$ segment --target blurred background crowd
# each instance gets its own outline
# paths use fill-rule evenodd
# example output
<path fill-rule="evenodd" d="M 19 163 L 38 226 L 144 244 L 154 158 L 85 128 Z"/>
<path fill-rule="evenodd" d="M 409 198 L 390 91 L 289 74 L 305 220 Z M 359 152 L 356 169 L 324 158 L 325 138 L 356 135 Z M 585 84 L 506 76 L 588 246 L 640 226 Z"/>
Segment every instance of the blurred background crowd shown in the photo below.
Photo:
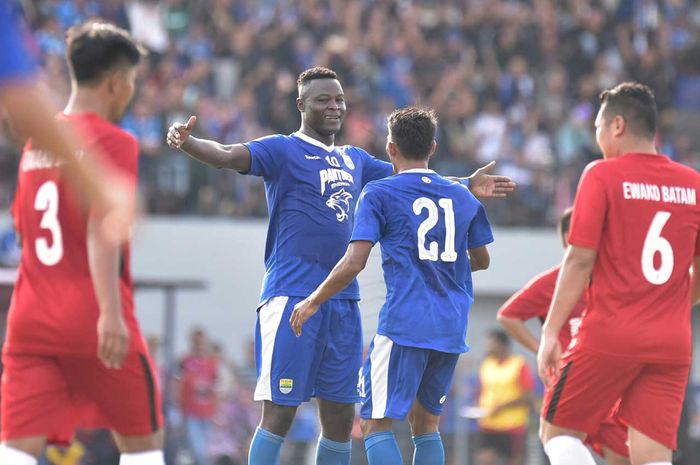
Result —
<path fill-rule="evenodd" d="M 349 110 L 339 142 L 355 144 L 383 158 L 386 115 L 396 107 L 416 102 L 437 108 L 441 119 L 438 153 L 433 166 L 442 173 L 465 174 L 491 160 L 499 161 L 498 170 L 514 178 L 520 186 L 519 195 L 488 206 L 492 221 L 499 225 L 540 226 L 553 223 L 559 213 L 571 203 L 580 171 L 597 154 L 592 127 L 599 91 L 628 78 L 649 84 L 656 92 L 660 113 L 659 147 L 671 158 L 700 167 L 700 136 L 692 128 L 700 124 L 700 3 L 683 0 L 412 0 L 99 0 L 39 0 L 25 3 L 47 82 L 61 106 L 70 92 L 63 57 L 63 34 L 71 25 L 97 15 L 127 28 L 152 52 L 140 72 L 140 89 L 121 125 L 138 137 L 141 149 L 141 186 L 149 213 L 224 216 L 266 216 L 266 207 L 261 180 L 204 167 L 165 147 L 164 132 L 170 124 L 195 113 L 199 118 L 197 135 L 232 144 L 275 132 L 290 133 L 300 126 L 295 104 L 297 74 L 309 67 L 322 64 L 338 71 L 346 92 Z M 17 154 L 4 148 L 0 152 L 0 208 L 6 207 L 13 194 Z"/>

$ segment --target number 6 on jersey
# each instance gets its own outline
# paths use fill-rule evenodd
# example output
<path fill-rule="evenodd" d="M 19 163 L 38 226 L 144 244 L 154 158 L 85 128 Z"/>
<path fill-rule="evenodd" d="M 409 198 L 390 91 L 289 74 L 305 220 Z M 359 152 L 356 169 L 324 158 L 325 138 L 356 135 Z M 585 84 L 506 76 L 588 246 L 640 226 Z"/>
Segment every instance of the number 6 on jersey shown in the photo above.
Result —
<path fill-rule="evenodd" d="M 661 285 L 667 282 L 672 275 L 674 263 L 674 256 L 672 247 L 669 241 L 660 235 L 672 213 L 660 211 L 655 215 L 645 238 L 641 257 L 642 271 L 646 279 L 652 284 L 657 285 Z M 660 254 L 660 265 L 657 269 L 654 264 L 654 258 L 657 252 Z"/>

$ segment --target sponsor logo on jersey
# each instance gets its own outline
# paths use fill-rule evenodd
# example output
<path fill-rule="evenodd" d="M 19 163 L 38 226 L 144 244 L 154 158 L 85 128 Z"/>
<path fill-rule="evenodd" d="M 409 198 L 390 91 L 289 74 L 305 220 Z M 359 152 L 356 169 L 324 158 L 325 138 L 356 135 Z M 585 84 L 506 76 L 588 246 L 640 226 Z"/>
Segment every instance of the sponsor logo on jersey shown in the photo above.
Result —
<path fill-rule="evenodd" d="M 279 389 L 282 394 L 289 394 L 293 389 L 293 379 L 280 379 L 279 385 Z"/>
<path fill-rule="evenodd" d="M 348 187 L 354 184 L 354 179 L 353 175 L 341 169 L 333 168 L 328 168 L 320 171 L 319 173 L 321 185 L 321 195 L 323 195 L 328 187 L 332 189 L 339 187 Z"/>
<path fill-rule="evenodd" d="M 429 177 L 423 176 L 421 179 L 424 183 L 429 184 L 432 182 L 430 178 Z"/>
<path fill-rule="evenodd" d="M 335 211 L 337 220 L 340 222 L 344 222 L 349 218 L 350 202 L 353 198 L 352 194 L 342 189 L 332 194 L 326 202 L 327 206 Z"/>
<path fill-rule="evenodd" d="M 313 155 L 305 154 L 305 159 L 310 160 L 321 160 L 321 157 L 316 155 Z"/>

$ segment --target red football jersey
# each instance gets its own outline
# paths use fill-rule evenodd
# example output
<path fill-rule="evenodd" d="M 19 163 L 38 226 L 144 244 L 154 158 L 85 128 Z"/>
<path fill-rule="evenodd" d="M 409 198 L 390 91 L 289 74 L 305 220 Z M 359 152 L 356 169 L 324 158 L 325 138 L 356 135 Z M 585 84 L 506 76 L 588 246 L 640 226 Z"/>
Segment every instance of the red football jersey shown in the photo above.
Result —
<path fill-rule="evenodd" d="M 691 359 L 690 272 L 694 256 L 700 255 L 700 208 L 697 202 L 697 194 L 700 189 L 700 174 L 661 155 L 630 153 L 614 159 L 594 161 L 583 172 L 576 197 L 569 239 L 573 245 L 598 251 L 589 290 L 589 304 L 578 335 L 578 343 L 582 349 L 603 354 L 610 354 L 639 360 L 686 362 Z"/>
<path fill-rule="evenodd" d="M 19 166 L 18 186 L 12 211 L 16 226 L 22 238 L 22 253 L 17 280 L 9 310 L 7 338 L 4 351 L 18 353 L 65 354 L 96 354 L 97 334 L 96 327 L 99 311 L 88 264 L 87 249 L 87 226 L 90 210 L 67 181 L 62 168 L 63 163 L 46 151 L 34 149 L 30 140 L 25 147 Z M 76 115 L 58 115 L 58 119 L 71 126 L 82 138 L 87 153 L 100 157 L 107 168 L 117 170 L 136 186 L 138 163 L 138 147 L 135 139 L 120 128 L 92 113 Z M 120 286 L 124 317 L 132 335 L 131 345 L 142 344 L 134 314 L 129 248 L 127 243 L 122 250 Z"/>
<path fill-rule="evenodd" d="M 524 321 L 537 317 L 542 323 L 546 319 L 554 292 L 561 265 L 558 265 L 532 278 L 525 286 L 510 297 L 498 311 L 499 315 Z M 586 307 L 586 297 L 584 293 L 571 314 L 567 324 L 562 327 L 559 336 L 561 347 L 565 350 L 576 335 L 581 321 L 581 317 Z"/>

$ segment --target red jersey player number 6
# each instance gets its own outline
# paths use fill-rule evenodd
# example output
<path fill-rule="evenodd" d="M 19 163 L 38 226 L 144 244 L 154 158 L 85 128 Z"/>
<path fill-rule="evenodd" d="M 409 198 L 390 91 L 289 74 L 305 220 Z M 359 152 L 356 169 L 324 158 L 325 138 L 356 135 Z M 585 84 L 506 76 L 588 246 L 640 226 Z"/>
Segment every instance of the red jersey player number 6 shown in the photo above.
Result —
<path fill-rule="evenodd" d="M 624 83 L 601 94 L 601 108 L 595 121 L 596 139 L 605 157 L 590 164 L 583 173 L 575 201 L 568 248 L 538 353 L 538 365 L 541 376 L 553 385 L 542 405 L 542 441 L 553 465 L 594 464 L 580 439 L 595 434 L 600 423 L 614 407 L 617 416 L 628 429 L 630 455 L 635 463 L 654 463 L 670 465 L 687 384 L 692 351 L 690 302 L 697 298 L 697 272 L 700 262 L 700 209 L 697 203 L 700 179 L 697 171 L 682 165 L 657 152 L 655 141 L 657 112 L 653 92 L 646 86 L 636 83 Z M 576 341 L 559 361 L 556 336 L 584 288 L 588 290 L 588 303 Z"/>

